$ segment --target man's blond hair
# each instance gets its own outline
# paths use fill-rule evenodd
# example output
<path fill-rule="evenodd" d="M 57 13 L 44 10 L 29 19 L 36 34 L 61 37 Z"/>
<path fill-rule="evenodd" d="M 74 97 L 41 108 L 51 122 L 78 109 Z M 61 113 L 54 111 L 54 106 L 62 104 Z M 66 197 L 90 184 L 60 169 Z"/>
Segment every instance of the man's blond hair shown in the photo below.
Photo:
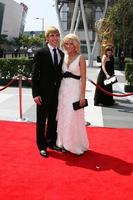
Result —
<path fill-rule="evenodd" d="M 56 33 L 60 35 L 60 34 L 59 30 L 55 27 L 53 26 L 49 26 L 45 32 L 45 37 L 47 42 L 48 40 L 49 33 L 50 34 L 56 34 Z"/>

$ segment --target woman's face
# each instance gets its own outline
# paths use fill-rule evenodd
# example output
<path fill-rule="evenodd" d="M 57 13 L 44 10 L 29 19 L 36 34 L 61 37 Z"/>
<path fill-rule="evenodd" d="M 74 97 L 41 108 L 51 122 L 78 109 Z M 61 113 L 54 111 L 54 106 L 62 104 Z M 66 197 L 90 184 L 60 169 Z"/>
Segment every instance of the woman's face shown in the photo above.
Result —
<path fill-rule="evenodd" d="M 113 53 L 112 50 L 109 50 L 106 52 L 107 56 L 110 56 L 108 57 L 112 56 Z"/>
<path fill-rule="evenodd" d="M 68 53 L 72 53 L 76 52 L 76 49 L 74 45 L 72 40 L 70 39 L 69 39 L 65 41 L 64 44 L 64 48 Z"/>

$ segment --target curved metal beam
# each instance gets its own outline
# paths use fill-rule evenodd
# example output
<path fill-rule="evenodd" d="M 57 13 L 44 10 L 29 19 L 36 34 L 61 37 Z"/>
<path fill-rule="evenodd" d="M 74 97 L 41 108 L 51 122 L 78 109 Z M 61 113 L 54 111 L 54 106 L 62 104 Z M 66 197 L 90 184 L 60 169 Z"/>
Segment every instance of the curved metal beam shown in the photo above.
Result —
<path fill-rule="evenodd" d="M 77 15 L 78 11 L 79 0 L 76 0 L 75 2 L 73 14 L 71 23 L 70 32 L 71 34 L 74 30 L 74 28 Z"/>
<path fill-rule="evenodd" d="M 64 35 L 64 31 L 62 27 L 63 27 L 61 20 L 60 13 L 58 7 L 58 0 L 55 0 L 55 5 L 57 16 L 58 21 L 61 35 L 62 38 Z"/>
<path fill-rule="evenodd" d="M 74 35 L 77 31 L 80 19 L 80 10 L 79 10 L 77 19 L 74 31 Z"/>
<path fill-rule="evenodd" d="M 85 32 L 86 44 L 87 44 L 88 56 L 88 66 L 90 66 L 91 52 L 90 44 L 89 31 L 87 27 L 87 23 L 85 13 L 83 2 L 83 0 L 80 0 L 81 11 L 82 15 L 84 28 Z"/>

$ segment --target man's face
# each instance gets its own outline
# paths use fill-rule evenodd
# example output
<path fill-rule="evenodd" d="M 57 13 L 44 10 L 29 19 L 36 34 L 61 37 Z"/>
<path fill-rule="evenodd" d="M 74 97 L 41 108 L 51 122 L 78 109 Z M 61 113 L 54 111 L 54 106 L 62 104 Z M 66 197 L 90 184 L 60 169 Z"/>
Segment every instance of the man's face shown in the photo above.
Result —
<path fill-rule="evenodd" d="M 58 44 L 60 40 L 60 34 L 58 33 L 50 33 L 48 36 L 48 43 L 53 47 L 57 47 Z"/>

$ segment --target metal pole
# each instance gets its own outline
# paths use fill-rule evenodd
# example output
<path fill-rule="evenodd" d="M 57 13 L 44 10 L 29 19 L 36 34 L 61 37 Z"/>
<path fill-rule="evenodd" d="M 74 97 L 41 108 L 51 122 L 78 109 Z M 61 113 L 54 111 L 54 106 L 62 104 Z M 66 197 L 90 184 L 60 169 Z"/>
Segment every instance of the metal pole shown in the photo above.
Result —
<path fill-rule="evenodd" d="M 20 114 L 19 117 L 20 115 L 20 119 L 21 121 L 23 117 L 22 116 L 22 76 L 20 73 L 19 78 L 19 108 Z"/>
<path fill-rule="evenodd" d="M 85 13 L 83 2 L 83 0 L 80 0 L 80 4 L 82 16 L 85 33 L 85 36 L 87 45 L 88 55 L 88 67 L 90 65 L 91 53 L 90 41 L 89 34 L 89 30 L 88 30 L 86 18 Z"/>
<path fill-rule="evenodd" d="M 44 18 L 42 18 L 42 36 L 44 32 Z"/>
<path fill-rule="evenodd" d="M 19 91 L 19 119 L 18 117 L 17 121 L 27 121 L 28 123 L 29 120 L 25 118 L 23 118 L 22 109 L 22 76 L 23 78 L 22 74 L 20 74 L 18 75 L 19 79 L 18 81 Z"/>
<path fill-rule="evenodd" d="M 80 10 L 79 10 L 77 19 L 74 31 L 74 34 L 76 34 L 78 27 L 80 19 Z"/>
<path fill-rule="evenodd" d="M 74 7 L 74 9 L 71 23 L 70 32 L 71 33 L 73 33 L 74 29 L 75 22 L 77 17 L 78 8 L 79 0 L 76 0 Z"/>
<path fill-rule="evenodd" d="M 58 21 L 61 34 L 61 37 L 64 37 L 64 32 L 62 23 L 59 10 L 58 5 L 58 0 L 55 0 L 55 7 L 57 15 L 57 17 Z"/>

